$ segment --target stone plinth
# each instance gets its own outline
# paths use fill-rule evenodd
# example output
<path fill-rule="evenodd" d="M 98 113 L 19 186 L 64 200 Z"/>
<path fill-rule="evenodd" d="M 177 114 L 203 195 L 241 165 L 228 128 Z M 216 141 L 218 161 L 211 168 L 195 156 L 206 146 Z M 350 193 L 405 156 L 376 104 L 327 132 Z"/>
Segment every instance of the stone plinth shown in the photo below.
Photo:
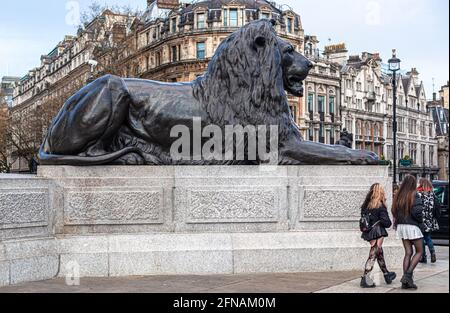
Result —
<path fill-rule="evenodd" d="M 209 167 L 119 167 L 115 166 L 95 167 L 58 167 L 47 166 L 39 168 L 39 176 L 53 181 L 55 185 L 52 201 L 55 205 L 57 234 L 70 234 L 167 232 L 279 232 L 296 230 L 341 229 L 355 229 L 360 215 L 360 207 L 369 188 L 375 181 L 384 184 L 390 199 L 391 185 L 387 167 L 368 166 L 323 166 L 261 167 L 257 166 Z"/>
<path fill-rule="evenodd" d="M 51 222 L 52 216 L 51 208 L 50 181 L 46 179 L 39 178 L 29 175 L 10 175 L 0 174 L 0 240 L 14 239 L 41 236 L 49 236 L 52 232 Z"/>
<path fill-rule="evenodd" d="M 117 166 L 91 167 L 46 166 L 39 168 L 38 176 L 0 176 L 0 235 L 0 285 L 71 275 L 78 272 L 81 277 L 99 277 L 139 275 L 290 272 L 362 270 L 368 254 L 368 245 L 360 239 L 358 228 L 359 209 L 370 186 L 377 181 L 384 185 L 390 200 L 391 186 L 387 167 L 361 166 L 311 166 L 273 167 L 243 166 L 219 167 L 121 167 Z M 392 235 L 386 240 L 385 255 L 391 267 L 401 267 L 402 246 Z"/>

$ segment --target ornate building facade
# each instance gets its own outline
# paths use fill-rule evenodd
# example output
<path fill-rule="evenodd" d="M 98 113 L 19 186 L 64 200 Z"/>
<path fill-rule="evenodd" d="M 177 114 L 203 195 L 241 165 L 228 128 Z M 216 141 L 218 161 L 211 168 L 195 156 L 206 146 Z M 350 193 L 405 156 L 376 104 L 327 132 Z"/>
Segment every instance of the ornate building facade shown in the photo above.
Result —
<path fill-rule="evenodd" d="M 412 163 L 410 166 L 400 166 L 399 170 L 400 180 L 407 174 L 415 175 L 417 177 L 426 177 L 432 179 L 437 179 L 439 170 L 438 165 L 438 142 L 436 138 L 436 133 L 432 115 L 427 105 L 425 90 L 423 84 L 419 79 L 419 73 L 415 67 L 399 78 L 398 84 L 397 95 L 398 102 L 397 107 L 398 143 L 397 144 L 399 159 L 411 159 Z M 388 98 L 388 107 L 392 108 L 393 99 Z M 388 149 L 392 151 L 391 144 L 389 141 Z M 390 156 L 392 152 L 387 152 Z M 390 94 L 393 92 L 389 89 Z"/>
<path fill-rule="evenodd" d="M 315 65 L 305 82 L 305 95 L 302 102 L 298 123 L 302 132 L 303 136 L 306 140 L 329 144 L 333 144 L 340 139 L 341 124 L 340 99 L 340 68 L 338 64 L 321 55 L 317 46 L 319 42 L 316 36 L 306 36 L 304 55 L 313 61 Z"/>
<path fill-rule="evenodd" d="M 433 96 L 433 101 L 429 101 L 427 105 L 430 110 L 431 110 L 436 130 L 436 134 L 438 141 L 438 164 L 440 169 L 439 174 L 439 179 L 444 181 L 448 181 L 449 177 L 449 110 L 445 108 L 445 104 L 444 97 L 440 97 L 439 101 L 436 98 L 436 93 Z"/>
<path fill-rule="evenodd" d="M 361 56 L 351 56 L 343 63 L 342 54 L 338 53 L 331 53 L 331 57 L 342 63 L 341 73 L 341 111 L 343 128 L 354 134 L 353 148 L 371 150 L 389 161 L 393 161 L 393 100 L 392 77 L 383 70 L 382 60 L 379 54 L 363 52 Z M 401 181 L 405 175 L 409 174 L 419 177 L 437 178 L 439 169 L 437 156 L 438 145 L 431 112 L 427 105 L 425 91 L 417 70 L 413 68 L 410 72 L 400 76 L 397 81 L 397 123 L 398 127 L 397 138 L 397 160 L 405 159 L 409 162 L 399 162 L 399 180 Z"/>

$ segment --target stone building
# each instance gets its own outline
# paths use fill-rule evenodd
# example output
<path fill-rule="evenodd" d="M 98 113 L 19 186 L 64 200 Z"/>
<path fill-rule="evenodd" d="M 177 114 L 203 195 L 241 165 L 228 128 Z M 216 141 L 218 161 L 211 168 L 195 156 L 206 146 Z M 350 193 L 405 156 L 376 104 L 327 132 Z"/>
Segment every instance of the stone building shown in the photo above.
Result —
<path fill-rule="evenodd" d="M 450 97 L 449 90 L 450 82 L 448 81 L 447 80 L 447 84 L 441 87 L 441 89 L 439 92 L 439 96 L 440 98 L 443 102 L 443 107 L 448 110 L 449 110 L 449 105 Z"/>
<path fill-rule="evenodd" d="M 431 110 L 436 130 L 436 135 L 438 142 L 438 164 L 440 169 L 439 174 L 439 179 L 441 180 L 448 181 L 449 177 L 449 110 L 443 106 L 446 105 L 442 96 L 438 101 L 436 98 L 436 93 L 433 96 L 433 101 L 428 101 L 427 107 Z"/>
<path fill-rule="evenodd" d="M 392 77 L 383 70 L 382 60 L 379 54 L 363 52 L 361 56 L 351 56 L 342 64 L 341 75 L 341 109 L 342 127 L 354 134 L 353 148 L 371 150 L 389 161 L 393 161 L 393 100 Z M 397 82 L 397 122 L 398 126 L 397 139 L 397 159 L 411 159 L 409 166 L 406 162 L 399 162 L 399 180 L 401 181 L 405 175 L 410 174 L 419 177 L 437 178 L 438 170 L 438 145 L 431 112 L 427 107 L 425 91 L 417 70 L 413 68 L 410 72 L 400 76 Z M 331 53 L 330 57 L 342 62 L 342 52 Z"/>
<path fill-rule="evenodd" d="M 427 107 L 427 103 L 425 91 L 423 84 L 419 79 L 419 73 L 415 67 L 400 77 L 398 82 L 397 97 L 398 101 L 397 106 L 397 121 L 398 129 L 397 136 L 398 159 L 410 158 L 412 162 L 411 166 L 399 166 L 399 176 L 400 182 L 407 173 L 418 177 L 426 177 L 432 179 L 437 178 L 439 170 L 438 165 L 438 145 L 435 128 L 431 112 Z M 393 100 L 392 97 L 388 97 L 387 107 L 392 107 Z M 392 154 L 391 144 L 389 142 L 388 151 L 388 156 Z M 389 122 L 389 128 L 392 126 Z"/>
<path fill-rule="evenodd" d="M 306 57 L 313 61 L 315 65 L 305 82 L 305 95 L 302 100 L 302 105 L 299 112 L 301 114 L 297 120 L 303 135 L 306 140 L 329 144 L 333 144 L 340 139 L 341 124 L 340 107 L 340 65 L 334 61 L 329 60 L 326 56 L 322 55 L 317 47 L 319 42 L 316 36 L 305 36 L 305 44 L 304 53 Z"/>
<path fill-rule="evenodd" d="M 15 84 L 20 80 L 20 77 L 5 76 L 1 78 L 0 87 L 0 93 L 4 99 L 0 99 L 0 104 L 2 101 L 5 102 L 8 107 L 11 107 L 13 103 L 13 97 Z"/>
<path fill-rule="evenodd" d="M 381 156 L 386 156 L 385 146 L 388 135 L 387 126 L 389 112 L 386 102 L 385 78 L 381 71 L 381 59 L 379 54 L 371 54 L 366 52 L 359 56 L 350 56 L 341 69 L 341 97 L 342 121 L 343 125 L 349 132 L 354 134 L 353 148 L 370 150 Z"/>

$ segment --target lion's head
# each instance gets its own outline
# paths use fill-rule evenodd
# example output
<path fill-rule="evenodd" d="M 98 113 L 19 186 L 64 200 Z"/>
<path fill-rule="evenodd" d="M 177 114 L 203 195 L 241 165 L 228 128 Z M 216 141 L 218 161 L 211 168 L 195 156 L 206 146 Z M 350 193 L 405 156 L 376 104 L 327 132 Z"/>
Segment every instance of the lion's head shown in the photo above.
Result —
<path fill-rule="evenodd" d="M 312 67 L 312 63 L 299 53 L 295 51 L 292 45 L 279 38 L 276 34 L 273 20 L 260 20 L 248 24 L 231 35 L 221 43 L 209 65 L 206 74 L 198 79 L 194 85 L 194 94 L 205 106 L 213 121 L 233 124 L 237 120 L 250 123 L 265 120 L 269 117 L 275 118 L 283 113 L 289 113 L 289 108 L 285 90 L 296 96 L 303 96 L 303 82 Z"/>

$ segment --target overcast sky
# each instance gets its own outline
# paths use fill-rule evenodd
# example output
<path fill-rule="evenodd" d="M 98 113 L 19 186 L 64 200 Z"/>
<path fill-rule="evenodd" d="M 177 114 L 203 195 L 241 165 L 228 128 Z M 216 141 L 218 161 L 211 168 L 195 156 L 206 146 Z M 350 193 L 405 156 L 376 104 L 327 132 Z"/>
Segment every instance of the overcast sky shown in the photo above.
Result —
<path fill-rule="evenodd" d="M 417 68 L 426 87 L 428 99 L 432 97 L 432 79 L 435 78 L 436 91 L 449 80 L 449 1 L 444 0 L 276 0 L 280 4 L 287 4 L 300 14 L 306 34 L 317 35 L 322 47 L 329 43 L 345 42 L 350 54 L 357 54 L 363 51 L 380 52 L 385 62 L 390 57 L 392 48 L 396 48 L 401 59 L 403 69 Z M 92 0 L 41 0 L 37 1 L 17 0 L 14 1 L 2 1 L 0 8 L 0 77 L 6 75 L 23 76 L 31 69 L 39 65 L 41 55 L 49 53 L 65 34 L 76 34 L 77 6 L 83 12 Z M 147 0 L 101 0 L 100 3 L 126 5 L 143 9 Z"/>

